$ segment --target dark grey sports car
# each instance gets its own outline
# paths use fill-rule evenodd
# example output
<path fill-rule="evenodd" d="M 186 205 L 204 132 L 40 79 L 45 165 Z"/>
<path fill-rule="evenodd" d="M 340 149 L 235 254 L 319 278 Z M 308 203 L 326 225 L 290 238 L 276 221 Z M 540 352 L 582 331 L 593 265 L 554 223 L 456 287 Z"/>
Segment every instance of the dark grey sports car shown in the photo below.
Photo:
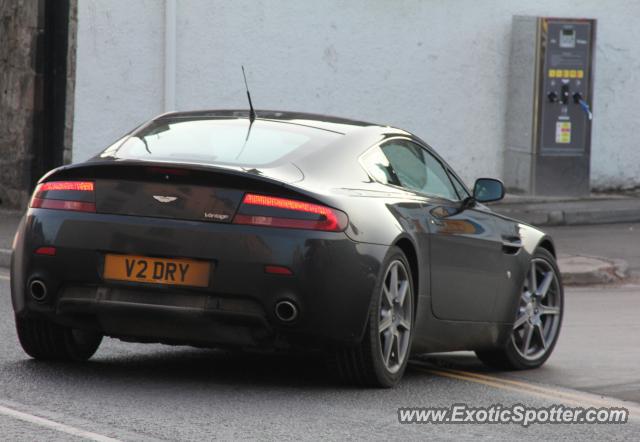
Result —
<path fill-rule="evenodd" d="M 279 350 L 310 348 L 326 352 L 331 366 L 349 382 L 391 387 L 401 379 L 411 353 L 474 350 L 481 360 L 493 366 L 512 369 L 540 367 L 550 355 L 559 334 L 563 309 L 563 293 L 552 240 L 539 229 L 494 213 L 482 203 L 502 199 L 504 192 L 501 181 L 479 178 L 472 192 L 432 148 L 415 136 L 400 129 L 344 119 L 300 113 L 258 111 L 255 121 L 246 111 L 203 111 L 165 114 L 136 129 L 87 162 L 57 168 L 41 178 L 14 240 L 11 285 L 18 335 L 25 352 L 37 359 L 85 360 L 93 355 L 105 335 L 128 341 Z"/>

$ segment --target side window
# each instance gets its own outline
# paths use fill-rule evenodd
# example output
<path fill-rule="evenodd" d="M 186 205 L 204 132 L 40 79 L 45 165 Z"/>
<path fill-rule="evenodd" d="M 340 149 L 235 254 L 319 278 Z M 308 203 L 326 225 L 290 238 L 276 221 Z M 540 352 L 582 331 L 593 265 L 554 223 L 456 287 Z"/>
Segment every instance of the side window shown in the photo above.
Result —
<path fill-rule="evenodd" d="M 424 189 L 424 192 L 428 194 L 440 196 L 453 201 L 457 201 L 459 199 L 457 194 L 448 175 L 441 162 L 423 148 L 429 178 L 427 184 Z"/>
<path fill-rule="evenodd" d="M 406 140 L 393 140 L 373 149 L 364 156 L 362 161 L 365 168 L 375 180 L 384 184 L 390 184 L 403 187 L 423 193 L 457 201 L 459 197 L 446 171 L 440 161 L 419 145 Z"/>
<path fill-rule="evenodd" d="M 413 144 L 410 144 L 402 140 L 393 140 L 381 145 L 382 152 L 390 164 L 393 171 L 401 186 L 413 190 L 423 192 L 427 182 L 427 170 L 422 148 Z"/>
<path fill-rule="evenodd" d="M 394 170 L 386 156 L 378 146 L 372 149 L 363 157 L 362 162 L 368 173 L 377 181 L 383 184 L 390 184 L 398 186 L 402 186 Z"/>
<path fill-rule="evenodd" d="M 451 171 L 448 171 L 452 182 L 461 200 L 469 197 L 470 195 L 463 184 L 462 183 Z"/>

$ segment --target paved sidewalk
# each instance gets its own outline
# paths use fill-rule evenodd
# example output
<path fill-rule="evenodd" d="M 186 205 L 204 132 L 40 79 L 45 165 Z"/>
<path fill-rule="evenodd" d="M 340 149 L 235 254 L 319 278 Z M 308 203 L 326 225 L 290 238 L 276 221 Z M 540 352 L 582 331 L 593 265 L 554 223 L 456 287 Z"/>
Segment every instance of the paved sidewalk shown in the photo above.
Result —
<path fill-rule="evenodd" d="M 10 211 L 0 209 L 0 267 L 9 267 L 10 263 L 10 256 L 13 238 L 19 223 L 22 216 L 22 212 Z"/>
<path fill-rule="evenodd" d="M 602 224 L 630 222 L 640 222 L 640 195 L 636 193 L 627 193 L 625 194 L 593 194 L 587 197 L 576 198 L 558 197 L 529 197 L 513 195 L 507 195 L 504 200 L 490 205 L 492 209 L 507 216 L 538 226 Z"/>

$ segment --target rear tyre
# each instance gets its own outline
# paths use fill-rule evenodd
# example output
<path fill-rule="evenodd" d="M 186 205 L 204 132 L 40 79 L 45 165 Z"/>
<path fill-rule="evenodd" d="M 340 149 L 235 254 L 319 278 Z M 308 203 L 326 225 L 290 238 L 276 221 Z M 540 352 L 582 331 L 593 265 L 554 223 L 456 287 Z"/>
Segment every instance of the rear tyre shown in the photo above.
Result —
<path fill-rule="evenodd" d="M 392 247 L 383 264 L 383 271 L 374 291 L 365 332 L 363 340 L 356 346 L 339 349 L 332 355 L 330 366 L 343 381 L 356 385 L 389 388 L 395 386 L 403 376 L 410 354 L 414 316 L 414 291 L 411 271 L 406 257 L 400 248 Z"/>
<path fill-rule="evenodd" d="M 550 357 L 558 338 L 562 321 L 564 302 L 563 289 L 559 271 L 555 259 L 551 253 L 544 249 L 538 248 L 532 257 L 527 274 L 522 288 L 511 334 L 507 342 L 503 348 L 489 351 L 475 351 L 478 358 L 487 365 L 498 369 L 515 370 L 531 369 L 540 367 Z"/>
<path fill-rule="evenodd" d="M 58 325 L 42 319 L 36 319 L 16 317 L 16 327 L 19 340 L 24 351 L 31 357 L 39 360 L 82 361 L 88 360 L 97 350 L 102 340 L 102 334 L 74 329 Z"/>

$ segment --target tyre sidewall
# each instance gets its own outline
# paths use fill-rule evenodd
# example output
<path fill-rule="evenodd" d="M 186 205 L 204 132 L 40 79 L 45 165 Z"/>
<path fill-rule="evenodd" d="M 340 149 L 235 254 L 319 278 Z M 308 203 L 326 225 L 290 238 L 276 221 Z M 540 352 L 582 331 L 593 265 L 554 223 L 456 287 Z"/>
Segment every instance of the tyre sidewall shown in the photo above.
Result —
<path fill-rule="evenodd" d="M 87 360 L 93 356 L 97 350 L 103 338 L 101 334 L 94 332 L 65 328 L 65 344 L 69 359 L 78 362 Z"/>

